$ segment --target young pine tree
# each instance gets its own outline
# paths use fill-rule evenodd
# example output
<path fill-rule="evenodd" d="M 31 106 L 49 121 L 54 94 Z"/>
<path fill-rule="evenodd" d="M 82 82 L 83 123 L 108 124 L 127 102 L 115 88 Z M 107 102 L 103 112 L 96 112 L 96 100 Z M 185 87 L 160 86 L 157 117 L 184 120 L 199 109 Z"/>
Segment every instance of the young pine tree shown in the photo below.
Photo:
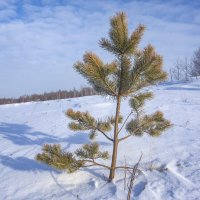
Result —
<path fill-rule="evenodd" d="M 106 168 L 110 171 L 108 180 L 112 181 L 115 176 L 115 170 L 119 168 L 125 168 L 125 166 L 117 166 L 117 155 L 119 143 L 133 136 L 142 136 L 145 132 L 151 136 L 159 136 L 165 130 L 170 127 L 170 122 L 164 118 L 162 112 L 158 111 L 150 115 L 146 115 L 143 111 L 145 101 L 152 98 L 152 93 L 140 89 L 166 79 L 167 75 L 162 69 L 162 57 L 156 53 L 153 47 L 149 45 L 142 49 L 138 47 L 145 29 L 144 25 L 139 25 L 135 31 L 129 34 L 126 13 L 120 12 L 110 19 L 109 39 L 102 38 L 99 43 L 101 47 L 114 55 L 115 59 L 110 63 L 105 63 L 95 54 L 91 52 L 86 52 L 83 57 L 83 61 L 75 63 L 74 67 L 91 85 L 99 94 L 112 97 L 116 103 L 116 111 L 114 115 L 109 117 L 104 120 L 99 120 L 92 116 L 87 112 L 74 111 L 70 109 L 65 113 L 72 121 L 69 125 L 70 129 L 77 131 L 81 131 L 86 130 L 90 131 L 90 136 L 91 142 L 82 146 L 73 153 L 63 151 L 59 145 L 44 145 L 42 153 L 37 155 L 36 159 L 59 169 L 65 169 L 69 172 L 73 172 L 82 167 L 86 167 L 98 165 Z M 97 134 L 103 134 L 106 139 L 110 140 L 113 146 L 111 157 L 111 166 L 104 165 L 99 161 L 102 159 L 108 159 L 109 155 L 107 151 L 100 151 L 98 142 L 92 141 Z M 120 114 L 120 107 L 122 100 L 130 96 L 130 114 L 123 120 Z M 106 134 L 112 130 L 114 131 L 112 137 Z"/>

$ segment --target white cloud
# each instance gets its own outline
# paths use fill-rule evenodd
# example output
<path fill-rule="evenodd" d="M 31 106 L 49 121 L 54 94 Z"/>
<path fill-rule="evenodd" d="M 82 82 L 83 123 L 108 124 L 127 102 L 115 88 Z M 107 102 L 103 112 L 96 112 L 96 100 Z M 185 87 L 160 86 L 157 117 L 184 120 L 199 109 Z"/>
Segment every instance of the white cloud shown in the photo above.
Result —
<path fill-rule="evenodd" d="M 142 46 L 151 43 L 157 48 L 158 52 L 164 56 L 165 64 L 166 68 L 171 67 L 176 58 L 190 56 L 200 43 L 199 35 L 200 31 L 198 20 L 200 16 L 197 12 L 198 8 L 194 8 L 189 5 L 179 5 L 174 6 L 174 4 L 151 1 L 146 2 L 140 1 L 128 1 L 125 3 L 118 1 L 85 1 L 81 0 L 73 1 L 60 4 L 47 0 L 40 1 L 41 6 L 34 4 L 29 0 L 20 5 L 20 13 L 17 9 L 17 0 L 11 1 L 4 1 L 3 14 L 0 13 L 0 68 L 1 72 L 0 81 L 0 85 L 1 97 L 6 96 L 19 95 L 27 93 L 49 91 L 59 89 L 68 89 L 79 86 L 86 83 L 72 68 L 74 62 L 82 57 L 83 53 L 87 50 L 95 51 L 107 60 L 111 59 L 111 55 L 98 48 L 98 40 L 107 34 L 109 26 L 109 19 L 116 11 L 125 10 L 128 14 L 131 30 L 135 28 L 138 23 L 142 23 L 147 24 L 148 28 L 143 41 Z M 0 3 L 0 9 L 3 4 Z"/>

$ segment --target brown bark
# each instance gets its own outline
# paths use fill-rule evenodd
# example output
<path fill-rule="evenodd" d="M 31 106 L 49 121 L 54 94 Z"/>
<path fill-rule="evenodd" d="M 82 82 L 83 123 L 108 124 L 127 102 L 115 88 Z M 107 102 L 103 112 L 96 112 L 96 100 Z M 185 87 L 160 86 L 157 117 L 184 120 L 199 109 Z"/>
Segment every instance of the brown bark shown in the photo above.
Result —
<path fill-rule="evenodd" d="M 116 112 L 115 119 L 114 135 L 113 144 L 113 148 L 112 159 L 110 172 L 109 179 L 108 181 L 110 182 L 114 179 L 116 166 L 117 157 L 118 143 L 119 142 L 118 139 L 118 125 L 119 119 L 120 109 L 121 97 L 119 96 L 118 95 L 117 100 Z"/>

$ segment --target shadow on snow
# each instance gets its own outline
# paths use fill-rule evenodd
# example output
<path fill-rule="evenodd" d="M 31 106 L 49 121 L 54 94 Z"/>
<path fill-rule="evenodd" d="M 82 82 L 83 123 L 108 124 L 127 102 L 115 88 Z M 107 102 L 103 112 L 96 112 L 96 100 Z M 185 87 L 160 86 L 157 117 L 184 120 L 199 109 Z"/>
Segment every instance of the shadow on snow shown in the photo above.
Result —
<path fill-rule="evenodd" d="M 59 141 L 60 140 L 56 137 L 52 135 L 47 134 L 42 132 L 36 131 L 32 131 L 32 129 L 31 127 L 24 124 L 17 124 L 7 123 L 3 123 L 1 124 L 0 125 L 0 135 L 4 138 L 11 141 L 15 144 L 22 145 L 42 145 L 46 143 L 58 143 Z"/>
<path fill-rule="evenodd" d="M 75 133 L 75 134 L 68 137 L 66 139 L 57 137 L 49 134 L 38 131 L 32 131 L 32 128 L 29 126 L 24 124 L 4 123 L 0 123 L 0 136 L 5 139 L 10 141 L 15 144 L 20 145 L 26 145 L 28 146 L 33 145 L 37 145 L 42 146 L 43 144 L 50 143 L 55 143 L 66 142 L 67 146 L 66 145 L 65 150 L 69 148 L 72 145 L 81 145 L 89 142 L 88 134 L 86 133 Z M 9 167 L 16 170 L 27 171 L 35 171 L 48 170 L 52 170 L 52 168 L 44 164 L 38 162 L 33 159 L 30 159 L 26 157 L 15 157 L 15 158 L 5 155 L 0 155 L 0 163 L 5 166 Z M 111 143 L 103 142 L 99 142 L 100 145 L 108 146 Z"/>
<path fill-rule="evenodd" d="M 40 163 L 32 159 L 31 159 L 24 157 L 19 157 L 13 158 L 8 156 L 0 155 L 0 163 L 5 166 L 11 168 L 15 170 L 22 171 L 51 171 L 54 169 L 47 165 Z"/>
<path fill-rule="evenodd" d="M 177 87 L 167 87 L 163 89 L 168 90 L 178 90 L 191 91 L 200 91 L 200 88 L 197 88 L 193 87 L 195 88 L 189 87 L 191 88 Z"/>

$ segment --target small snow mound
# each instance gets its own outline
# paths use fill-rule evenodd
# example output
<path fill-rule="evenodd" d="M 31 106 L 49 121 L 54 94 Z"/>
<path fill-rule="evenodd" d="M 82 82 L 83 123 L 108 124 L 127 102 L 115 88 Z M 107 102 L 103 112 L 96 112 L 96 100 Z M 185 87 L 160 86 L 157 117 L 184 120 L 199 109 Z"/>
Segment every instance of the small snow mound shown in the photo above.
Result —
<path fill-rule="evenodd" d="M 93 177 L 90 181 L 90 185 L 94 188 L 96 188 L 94 189 L 98 188 L 99 184 Z"/>

